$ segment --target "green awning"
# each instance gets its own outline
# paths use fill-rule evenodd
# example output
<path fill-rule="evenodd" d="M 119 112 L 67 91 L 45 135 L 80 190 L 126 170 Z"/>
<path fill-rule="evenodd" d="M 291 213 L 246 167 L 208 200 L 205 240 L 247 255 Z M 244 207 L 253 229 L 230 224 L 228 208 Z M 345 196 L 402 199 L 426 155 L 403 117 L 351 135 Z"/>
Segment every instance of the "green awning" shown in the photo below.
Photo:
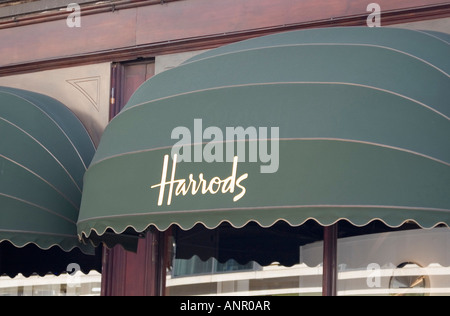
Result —
<path fill-rule="evenodd" d="M 83 184 L 83 176 L 95 152 L 95 148 L 84 126 L 68 108 L 52 98 L 32 92 L 16 89 L 0 87 L 0 242 L 7 241 L 20 248 L 32 243 L 42 249 L 47 249 L 58 245 L 64 252 L 80 246 L 84 252 L 89 250 L 79 242 L 76 223 L 78 218 Z"/>
<path fill-rule="evenodd" d="M 290 32 L 262 37 L 222 47 L 197 56 L 180 66 L 157 75 L 141 86 L 124 109 L 107 127 L 91 166 L 86 174 L 78 231 L 79 235 L 103 235 L 108 228 L 119 234 L 131 227 L 140 232 L 152 225 L 163 231 L 173 224 L 188 230 L 198 223 L 212 229 L 225 221 L 239 228 L 253 221 L 266 228 L 281 220 L 295 227 L 311 219 L 326 226 L 344 218 L 359 227 L 377 219 L 394 228 L 410 220 L 425 228 L 441 224 L 450 225 L 450 58 L 450 47 L 443 34 L 384 28 L 332 28 Z M 181 161 L 176 163 L 169 157 L 175 144 L 181 146 L 192 142 L 177 153 L 185 158 L 191 150 L 192 162 Z M 239 127 L 250 135 L 234 140 L 226 137 L 228 128 L 236 132 Z M 235 162 L 231 148 L 246 145 Z M 164 179 L 169 182 L 173 174 L 174 185 L 161 185 Z M 206 181 L 205 188 L 192 188 Z M 279 160 L 274 158 L 279 145 Z"/>

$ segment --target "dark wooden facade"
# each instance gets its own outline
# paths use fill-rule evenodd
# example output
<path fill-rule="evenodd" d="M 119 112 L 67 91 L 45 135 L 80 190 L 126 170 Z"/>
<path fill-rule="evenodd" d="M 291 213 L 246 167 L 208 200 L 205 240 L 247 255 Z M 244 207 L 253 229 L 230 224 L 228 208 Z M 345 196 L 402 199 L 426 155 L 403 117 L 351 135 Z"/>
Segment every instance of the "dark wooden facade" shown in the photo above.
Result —
<path fill-rule="evenodd" d="M 165 273 L 167 257 L 167 245 L 166 238 L 167 234 L 153 230 L 149 230 L 138 242 L 138 248 L 136 253 L 124 250 L 120 245 L 110 249 L 105 247 L 103 251 L 102 289 L 101 292 L 102 296 L 159 296 L 164 295 L 166 274 Z"/>
<path fill-rule="evenodd" d="M 25 72 L 99 62 L 131 60 L 140 57 L 151 57 L 161 54 L 215 47 L 246 38 L 293 29 L 336 26 L 365 25 L 368 14 L 367 5 L 372 1 L 332 0 L 325 1 L 309 0 L 230 0 L 226 1 L 214 0 L 131 1 L 125 0 L 106 4 L 83 6 L 81 12 L 81 28 L 70 28 L 65 24 L 69 12 L 61 11 L 31 15 L 12 20 L 0 21 L 0 50 L 2 58 L 0 62 L 0 76 Z M 441 0 L 377 0 L 382 10 L 382 24 L 387 25 L 450 16 L 450 2 Z"/>

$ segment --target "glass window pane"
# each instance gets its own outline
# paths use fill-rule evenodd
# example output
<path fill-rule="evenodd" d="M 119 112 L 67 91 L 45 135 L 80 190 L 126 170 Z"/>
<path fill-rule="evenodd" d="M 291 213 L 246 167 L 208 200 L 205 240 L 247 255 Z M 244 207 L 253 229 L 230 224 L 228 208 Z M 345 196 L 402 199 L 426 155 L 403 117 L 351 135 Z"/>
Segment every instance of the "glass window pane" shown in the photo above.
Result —
<path fill-rule="evenodd" d="M 224 273 L 236 271 L 249 270 L 253 270 L 254 268 L 255 263 L 253 262 L 249 262 L 246 264 L 240 264 L 235 261 L 235 260 L 231 259 L 224 263 L 221 263 L 216 261 L 215 273 Z"/>
<path fill-rule="evenodd" d="M 300 247 L 300 256 L 302 263 L 297 264 L 290 267 L 286 267 L 275 262 L 267 266 L 261 266 L 255 262 L 249 262 L 241 265 L 232 259 L 220 264 L 216 259 L 211 258 L 203 262 L 199 257 L 195 256 L 188 260 L 174 258 L 172 270 L 167 274 L 166 287 L 166 294 L 170 296 L 187 295 L 237 295 L 244 296 L 267 295 L 322 295 L 322 241 Z"/>
<path fill-rule="evenodd" d="M 211 230 L 200 224 L 187 231 L 173 227 L 173 238 L 171 244 L 173 257 L 170 270 L 167 274 L 166 285 L 166 295 L 309 295 L 322 295 L 322 264 L 323 250 L 321 241 L 323 237 L 323 227 L 314 220 L 310 220 L 295 228 L 284 221 L 279 221 L 269 227 L 265 228 L 254 222 L 249 222 L 244 227 L 236 228 L 227 223 L 223 223 L 216 228 Z M 199 258 L 214 258 L 202 263 Z"/>
<path fill-rule="evenodd" d="M 196 275 L 201 274 L 208 274 L 212 273 L 213 269 L 213 259 L 211 258 L 206 261 L 202 261 L 198 256 L 194 256 L 190 259 L 178 259 L 174 260 L 173 273 L 172 272 L 173 277 L 179 277 Z"/>
<path fill-rule="evenodd" d="M 338 295 L 382 295 L 399 296 L 412 295 L 416 296 L 431 295 L 450 295 L 450 230 L 446 228 L 436 228 L 430 230 L 418 229 L 388 232 L 344 238 L 340 239 L 338 243 L 338 260 L 339 264 L 338 283 Z"/>

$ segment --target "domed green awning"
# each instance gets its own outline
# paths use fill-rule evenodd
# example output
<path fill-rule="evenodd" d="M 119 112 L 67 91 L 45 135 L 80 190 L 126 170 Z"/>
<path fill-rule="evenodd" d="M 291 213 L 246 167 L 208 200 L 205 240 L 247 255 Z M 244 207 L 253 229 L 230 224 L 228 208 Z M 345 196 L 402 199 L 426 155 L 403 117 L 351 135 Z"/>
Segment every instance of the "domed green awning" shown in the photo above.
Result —
<path fill-rule="evenodd" d="M 78 218 L 83 184 L 83 176 L 95 152 L 95 148 L 84 126 L 68 108 L 52 98 L 32 92 L 10 88 L 0 87 L 0 242 L 8 241 L 18 248 L 33 243 L 43 250 L 56 246 L 67 251 L 79 246 L 83 251 L 93 252 L 79 242 L 76 223 Z"/>
<path fill-rule="evenodd" d="M 393 227 L 412 220 L 424 228 L 442 223 L 450 226 L 450 46 L 444 34 L 385 28 L 333 28 L 290 32 L 258 38 L 222 47 L 197 56 L 180 66 L 155 76 L 139 88 L 125 108 L 107 127 L 91 166 L 86 174 L 82 205 L 78 225 L 79 235 L 104 234 L 108 228 L 120 234 L 129 227 L 141 232 L 151 224 L 164 231 L 173 223 L 187 230 L 199 222 L 212 229 L 225 221 L 238 228 L 253 220 L 266 228 L 281 220 L 295 227 L 311 218 L 325 226 L 344 218 L 355 225 L 364 225 L 377 219 Z M 173 159 L 176 152 L 179 162 Z"/>

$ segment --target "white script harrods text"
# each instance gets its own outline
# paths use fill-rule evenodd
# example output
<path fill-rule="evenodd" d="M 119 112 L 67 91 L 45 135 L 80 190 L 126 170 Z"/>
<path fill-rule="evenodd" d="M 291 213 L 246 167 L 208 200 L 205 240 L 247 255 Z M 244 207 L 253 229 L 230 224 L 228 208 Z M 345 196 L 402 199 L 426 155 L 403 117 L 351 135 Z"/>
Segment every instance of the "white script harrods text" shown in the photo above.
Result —
<path fill-rule="evenodd" d="M 248 172 L 238 177 L 237 178 L 238 156 L 234 157 L 231 174 L 230 176 L 224 179 L 217 177 L 212 178 L 209 182 L 205 179 L 203 173 L 200 173 L 197 179 L 194 179 L 194 175 L 190 174 L 188 179 L 176 179 L 177 154 L 175 154 L 173 158 L 172 170 L 170 180 L 167 180 L 168 170 L 169 155 L 165 155 L 164 158 L 161 182 L 152 186 L 150 189 L 159 188 L 158 206 L 163 205 L 165 194 L 165 190 L 166 186 L 169 186 L 167 202 L 167 205 L 171 205 L 173 195 L 178 196 L 182 194 L 184 196 L 190 192 L 193 196 L 199 192 L 203 195 L 209 193 L 214 195 L 219 192 L 224 194 L 229 193 L 234 194 L 236 188 L 240 189 L 240 193 L 234 196 L 233 201 L 235 202 L 241 199 L 246 193 L 246 188 L 240 183 L 248 178 Z"/>

